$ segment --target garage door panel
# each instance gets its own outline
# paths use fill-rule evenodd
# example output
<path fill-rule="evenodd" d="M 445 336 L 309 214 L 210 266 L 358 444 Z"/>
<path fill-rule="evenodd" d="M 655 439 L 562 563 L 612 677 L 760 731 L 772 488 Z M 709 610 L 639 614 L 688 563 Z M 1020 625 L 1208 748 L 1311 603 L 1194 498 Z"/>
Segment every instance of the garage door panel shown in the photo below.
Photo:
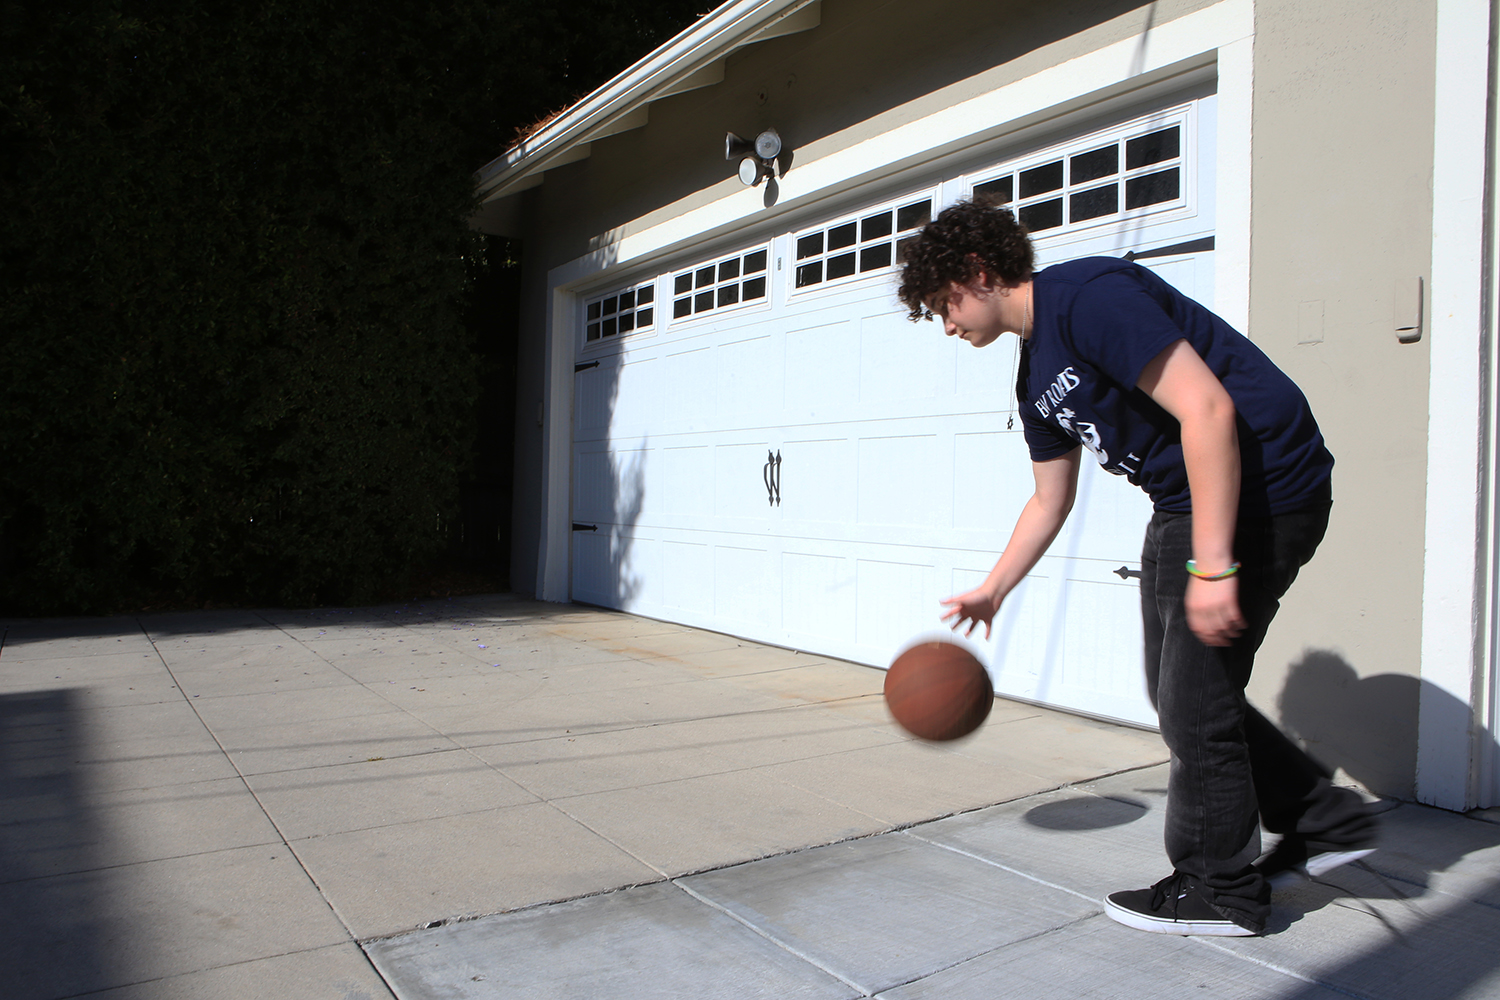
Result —
<path fill-rule="evenodd" d="M 957 433 L 954 437 L 952 524 L 958 529 L 1008 532 L 1015 519 L 1033 494 L 1035 482 L 1030 470 L 1030 458 L 1019 426 L 1014 430 Z"/>
<path fill-rule="evenodd" d="M 790 423 L 825 421 L 837 414 L 846 414 L 857 403 L 859 392 L 859 345 L 854 332 L 857 328 L 851 320 L 843 320 L 787 331 L 784 342 L 785 419 Z"/>
<path fill-rule="evenodd" d="M 873 655 L 874 662 L 884 664 L 895 650 L 914 635 L 932 629 L 938 580 L 933 564 L 862 558 L 858 560 L 856 572 L 857 585 L 856 640 L 859 647 Z"/>
<path fill-rule="evenodd" d="M 1140 586 L 1117 580 L 1111 584 L 1108 569 L 1101 565 L 1090 567 L 1075 564 L 1065 582 L 1064 603 L 1067 609 L 1068 635 L 1062 660 L 1061 683 L 1074 692 L 1093 691 L 1101 700 L 1137 701 L 1144 696 L 1142 657 L 1143 635 L 1139 609 Z M 1138 670 L 1120 669 L 1120 664 L 1136 663 Z"/>
<path fill-rule="evenodd" d="M 950 502 L 943 477 L 937 477 L 939 438 L 934 434 L 892 437 L 864 437 L 858 441 L 858 494 L 856 520 L 862 526 L 929 528 L 938 526 L 941 512 L 948 509 Z"/>
<path fill-rule="evenodd" d="M 910 324 L 903 316 L 887 313 L 862 317 L 860 328 L 859 371 L 859 396 L 866 413 L 893 403 L 946 399 L 954 393 L 954 339 L 932 335 L 930 326 Z"/>
<path fill-rule="evenodd" d="M 768 333 L 753 338 L 725 344 L 716 349 L 718 355 L 713 364 L 716 375 L 715 403 L 720 427 L 726 428 L 743 426 L 745 422 L 765 422 L 768 417 L 779 421 L 785 381 L 785 361 L 779 338 L 773 339 Z"/>
<path fill-rule="evenodd" d="M 855 639 L 856 581 L 854 561 L 844 556 L 789 550 L 782 553 L 782 625 L 789 639 L 795 642 L 826 636 L 829 642 L 851 646 Z"/>
<path fill-rule="evenodd" d="M 573 508 L 574 520 L 594 520 L 612 524 L 616 521 L 616 501 L 617 485 L 613 457 L 607 449 L 580 451 L 575 457 Z"/>
<path fill-rule="evenodd" d="M 706 444 L 695 445 L 665 446 L 661 447 L 662 481 L 662 497 L 660 507 L 663 516 L 709 518 L 714 514 L 713 491 L 705 487 L 714 481 L 714 450 Z"/>
<path fill-rule="evenodd" d="M 1015 373 L 1016 353 L 1015 342 L 1006 337 L 983 348 L 976 348 L 955 338 L 948 338 L 955 357 L 956 371 L 955 381 L 957 394 L 968 399 L 984 400 L 990 409 L 1012 412 L 1016 409 L 1015 392 Z M 936 323 L 911 324 L 914 333 L 941 337 L 942 333 Z"/>
<path fill-rule="evenodd" d="M 645 613 L 655 612 L 661 606 L 663 586 L 661 536 L 655 531 L 638 530 L 633 532 L 620 532 L 615 542 L 621 568 L 618 577 L 623 598 L 622 605 L 625 609 Z"/>
<path fill-rule="evenodd" d="M 784 522 L 796 520 L 815 524 L 848 522 L 856 504 L 856 476 L 857 462 L 856 443 L 846 438 L 818 440 L 794 439 L 785 440 L 781 447 L 780 515 Z"/>
<path fill-rule="evenodd" d="M 575 532 L 572 549 L 574 577 L 575 581 L 574 595 L 576 599 L 617 607 L 615 580 L 616 565 L 611 557 L 611 540 L 607 528 L 604 534 Z"/>
<path fill-rule="evenodd" d="M 614 392 L 618 377 L 620 365 L 615 361 L 584 371 L 575 375 L 574 392 L 574 428 L 575 440 L 585 441 L 600 440 L 608 437 Z"/>
<path fill-rule="evenodd" d="M 1048 556 L 1008 599 L 997 617 L 994 635 L 987 647 L 997 693 L 1027 700 L 1062 705 L 1084 713 L 1152 727 L 1157 723 L 1145 694 L 1141 659 L 1142 637 L 1139 610 L 1139 587 L 1132 581 L 1112 581 L 1107 561 L 1066 560 Z M 955 586 L 975 586 L 983 577 L 955 573 Z"/>
<path fill-rule="evenodd" d="M 572 513 L 573 519 L 592 518 L 607 521 L 612 520 L 612 484 L 613 474 L 608 450 L 574 451 L 574 479 Z"/>
<path fill-rule="evenodd" d="M 714 449 L 713 510 L 717 518 L 747 523 L 725 524 L 726 530 L 744 530 L 748 527 L 762 530 L 774 511 L 765 482 L 766 467 L 771 450 L 764 440 L 751 443 L 719 444 Z"/>
<path fill-rule="evenodd" d="M 663 395 L 663 364 L 655 357 L 638 357 L 618 368 L 613 392 L 608 399 L 610 437 L 616 441 L 632 441 L 651 435 L 660 420 L 655 401 Z"/>
<path fill-rule="evenodd" d="M 662 544 L 663 586 L 662 602 L 665 609 L 703 614 L 712 612 L 714 587 L 712 547 L 708 543 L 666 539 Z"/>
<path fill-rule="evenodd" d="M 713 423 L 715 380 L 713 351 L 710 345 L 704 344 L 693 349 L 668 353 L 662 360 L 663 391 L 657 394 L 655 404 L 658 408 L 658 423 L 667 430 L 692 432 L 708 430 Z"/>
<path fill-rule="evenodd" d="M 660 548 L 656 537 L 616 526 L 605 525 L 592 532 L 574 532 L 573 565 L 576 580 L 575 599 L 597 604 L 629 610 L 640 610 L 659 603 L 661 584 Z"/>
<path fill-rule="evenodd" d="M 991 672 L 998 692 L 1030 700 L 1045 701 L 1047 688 L 1055 685 L 1054 668 L 1059 663 L 1065 635 L 1065 619 L 1058 598 L 1060 589 L 1053 575 L 1057 567 L 1045 558 L 1008 597 L 995 621 L 987 647 Z M 980 576 L 971 586 L 983 580 Z"/>
<path fill-rule="evenodd" d="M 647 489 L 647 469 L 651 454 L 645 448 L 618 451 L 598 450 L 578 451 L 575 459 L 573 517 L 578 520 L 630 525 L 638 523 L 643 513 Z"/>
<path fill-rule="evenodd" d="M 1106 473 L 1086 452 L 1082 457 L 1078 491 L 1073 510 L 1051 550 L 1055 555 L 1075 557 L 1085 556 L 1119 560 L 1132 566 L 1138 564 L 1145 530 L 1153 511 L 1149 497 L 1122 478 Z"/>
<path fill-rule="evenodd" d="M 779 580 L 774 580 L 770 571 L 772 561 L 766 549 L 719 544 L 715 546 L 713 591 L 715 615 L 724 622 L 749 623 L 759 627 L 778 628 L 780 622 L 770 621 L 768 611 L 780 611 Z"/>

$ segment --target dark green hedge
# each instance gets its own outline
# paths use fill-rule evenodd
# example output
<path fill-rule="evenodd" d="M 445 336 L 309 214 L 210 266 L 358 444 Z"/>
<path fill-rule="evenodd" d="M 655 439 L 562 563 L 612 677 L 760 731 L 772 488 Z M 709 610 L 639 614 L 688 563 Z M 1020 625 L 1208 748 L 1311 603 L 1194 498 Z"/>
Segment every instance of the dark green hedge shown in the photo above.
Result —
<path fill-rule="evenodd" d="M 682 5 L 611 2 L 346 5 L 319 0 L 242 4 L 109 2 L 0 4 L 0 514 L 0 610 L 27 614 L 102 611 L 155 603 L 356 601 L 366 599 L 440 549 L 461 481 L 472 474 L 477 358 L 464 312 L 470 274 L 483 272 L 484 244 L 464 223 L 472 208 L 471 174 L 529 120 L 596 84 L 687 23 Z"/>

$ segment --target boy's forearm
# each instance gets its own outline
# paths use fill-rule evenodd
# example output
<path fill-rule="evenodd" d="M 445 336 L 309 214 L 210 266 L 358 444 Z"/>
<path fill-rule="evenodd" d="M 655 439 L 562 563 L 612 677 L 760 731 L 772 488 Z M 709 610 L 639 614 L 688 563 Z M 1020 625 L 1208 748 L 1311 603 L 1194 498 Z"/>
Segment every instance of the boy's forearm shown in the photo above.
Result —
<path fill-rule="evenodd" d="M 1233 543 L 1240 495 L 1241 465 L 1234 411 L 1231 405 L 1226 412 L 1217 411 L 1181 423 L 1182 450 L 1192 501 L 1193 527 L 1192 533 L 1193 557 L 1198 568 L 1204 572 L 1216 573 L 1228 568 L 1234 560 Z"/>
<path fill-rule="evenodd" d="M 1023 508 L 1006 548 L 986 579 L 984 587 L 993 597 L 997 606 L 1025 577 L 1045 553 L 1065 522 L 1068 511 L 1049 509 L 1034 495 Z"/>

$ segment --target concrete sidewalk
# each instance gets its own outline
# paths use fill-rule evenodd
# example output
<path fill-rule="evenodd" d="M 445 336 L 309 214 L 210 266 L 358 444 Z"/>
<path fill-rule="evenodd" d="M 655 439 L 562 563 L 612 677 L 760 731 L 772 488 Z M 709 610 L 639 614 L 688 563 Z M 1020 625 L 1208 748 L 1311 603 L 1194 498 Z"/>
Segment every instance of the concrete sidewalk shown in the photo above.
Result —
<path fill-rule="evenodd" d="M 210 612 L 114 619 L 0 623 L 0 996 L 20 998 L 883 997 L 1281 997 L 1500 997 L 1500 824 L 1406 804 L 1393 807 L 1373 863 L 1278 895 L 1273 934 L 1261 939 L 1180 939 L 1130 932 L 1103 917 L 1099 896 L 1166 875 L 1160 844 L 1165 753 L 1156 735 L 1002 701 L 977 736 L 943 748 L 906 740 L 885 717 L 879 671 L 615 613 L 499 597 L 360 610 Z"/>

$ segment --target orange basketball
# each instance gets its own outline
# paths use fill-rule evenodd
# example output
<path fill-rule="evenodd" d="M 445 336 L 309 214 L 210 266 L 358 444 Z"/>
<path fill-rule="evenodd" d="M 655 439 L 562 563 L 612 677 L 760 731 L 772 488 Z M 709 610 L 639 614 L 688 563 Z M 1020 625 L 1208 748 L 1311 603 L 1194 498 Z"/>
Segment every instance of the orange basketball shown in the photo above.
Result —
<path fill-rule="evenodd" d="M 897 723 L 914 736 L 931 741 L 953 740 L 973 732 L 988 716 L 994 701 L 993 687 L 986 670 L 966 648 L 953 642 L 929 641 L 917 644 L 900 654 L 890 666 L 884 682 L 884 694 L 889 710 Z"/>

